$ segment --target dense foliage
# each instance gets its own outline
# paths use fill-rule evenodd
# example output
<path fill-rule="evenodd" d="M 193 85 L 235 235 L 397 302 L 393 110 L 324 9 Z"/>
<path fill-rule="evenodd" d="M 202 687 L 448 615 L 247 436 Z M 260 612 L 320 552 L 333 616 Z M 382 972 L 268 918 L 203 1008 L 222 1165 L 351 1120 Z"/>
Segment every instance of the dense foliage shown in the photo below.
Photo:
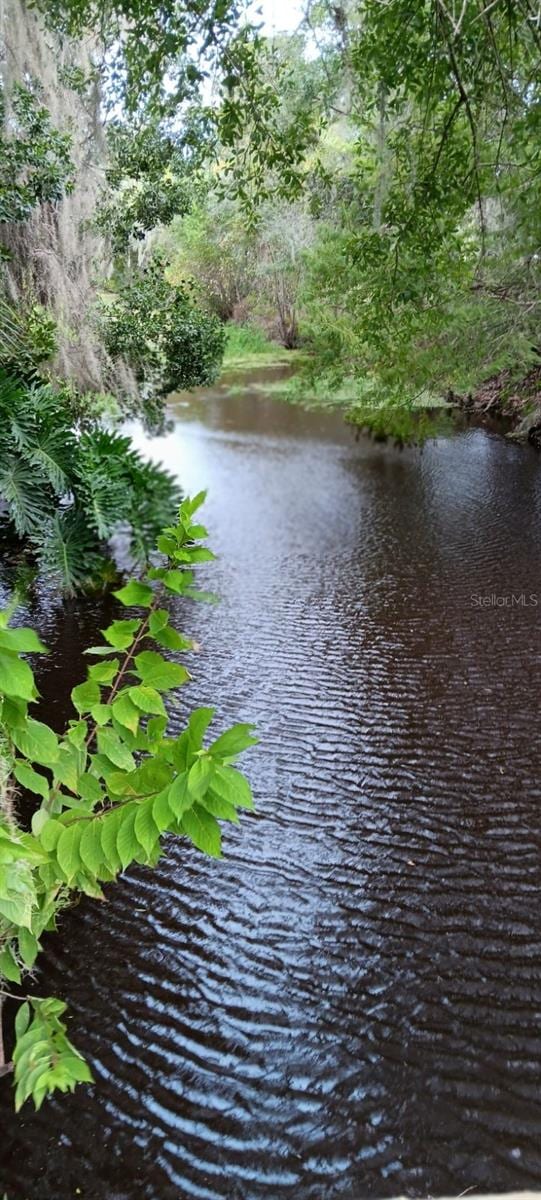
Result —
<path fill-rule="evenodd" d="M 517 379 L 539 365 L 539 268 L 541 45 L 535 14 L 525 0 L 469 0 L 460 3 L 360 0 L 343 5 L 308 3 L 305 15 L 305 40 L 281 38 L 280 54 L 295 72 L 297 96 L 318 109 L 321 130 L 317 150 L 303 159 L 302 194 L 285 201 L 276 194 L 273 159 L 265 160 L 258 228 L 246 230 L 241 197 L 224 200 L 215 186 L 193 214 L 174 224 L 178 264 L 199 272 L 214 310 L 260 325 L 287 344 L 289 327 L 311 349 L 311 377 L 337 393 L 347 379 L 356 383 L 362 415 L 367 406 L 429 402 L 451 391 L 465 392 L 499 371 Z"/>
<path fill-rule="evenodd" d="M 324 222 L 308 268 L 307 303 L 310 332 L 322 365 L 371 378 L 383 396 L 441 392 L 444 388 L 472 386 L 484 376 L 509 364 L 524 372 L 537 357 L 539 208 L 540 45 L 526 4 L 497 2 L 488 6 L 474 0 L 453 7 L 434 0 L 413 7 L 403 0 L 382 4 L 368 0 L 347 12 L 345 52 L 334 29 L 335 51 L 347 71 L 353 98 L 349 119 L 355 134 L 347 198 L 334 216 Z M 331 10 L 326 24 L 332 40 Z"/>
<path fill-rule="evenodd" d="M 0 373 L 0 518 L 5 534 L 17 537 L 37 558 L 39 564 L 57 581 L 64 593 L 71 594 L 97 580 L 103 569 L 109 540 L 118 529 L 129 528 L 133 558 L 144 560 L 158 533 L 173 512 L 178 490 L 171 477 L 162 469 L 145 462 L 131 446 L 128 438 L 90 421 L 84 429 L 76 429 L 65 394 L 45 383 L 24 384 Z"/>
<path fill-rule="evenodd" d="M 25 221 L 36 204 L 57 201 L 72 190 L 74 185 L 70 134 L 53 128 L 47 108 L 40 102 L 39 88 L 26 86 L 22 82 L 13 88 L 12 94 L 6 97 L 0 83 L 0 223 Z"/>
<path fill-rule="evenodd" d="M 96 214 L 96 224 L 110 239 L 114 253 L 120 255 L 129 249 L 132 240 L 143 241 L 147 234 L 156 227 L 169 225 L 175 216 L 185 214 L 191 207 L 194 187 L 192 163 L 182 152 L 177 140 L 156 123 L 132 128 L 117 121 L 112 123 L 108 131 L 109 154 L 106 170 L 107 189 L 104 193 Z"/>
<path fill-rule="evenodd" d="M 250 786 L 234 765 L 240 753 L 256 742 L 250 725 L 238 724 L 204 744 L 215 710 L 196 708 L 181 734 L 167 734 L 168 719 L 163 696 L 175 692 L 191 678 L 186 666 L 161 654 L 162 647 L 175 654 L 193 650 L 193 641 L 170 625 L 167 595 L 206 598 L 194 586 L 194 567 L 215 557 L 202 543 L 207 531 L 193 519 L 205 495 L 181 503 L 177 525 L 167 527 L 157 541 L 162 564 L 148 569 L 143 580 L 132 580 L 115 594 L 131 615 L 103 629 L 103 643 L 86 652 L 97 660 L 88 670 L 86 680 L 72 690 L 74 716 L 60 737 L 30 713 L 38 694 L 26 653 L 42 653 L 45 649 L 32 629 L 10 626 L 8 612 L 0 620 L 0 711 L 2 806 L 0 821 L 0 1003 L 25 972 L 33 968 L 44 933 L 55 928 L 58 911 L 80 893 L 102 899 L 102 886 L 111 883 L 132 863 L 154 866 L 162 851 L 163 835 L 174 832 L 211 856 L 221 855 L 220 820 L 238 822 L 238 810 L 253 808 Z M 17 1014 L 13 1059 L 17 1109 L 31 1096 L 37 1108 L 56 1087 L 66 1091 L 91 1078 L 87 1065 L 66 1038 L 62 1001 L 29 996 Z M 14 788 L 18 785 L 40 800 L 29 832 L 23 832 L 13 816 Z"/>
<path fill-rule="evenodd" d="M 225 331 L 217 319 L 207 314 L 194 303 L 194 284 L 190 282 L 175 284 L 167 280 L 161 258 L 154 257 L 139 275 L 128 276 L 126 283 L 120 285 L 113 301 L 102 306 L 102 326 L 104 342 L 111 357 L 120 356 L 129 363 L 141 383 L 149 383 L 160 395 L 211 383 L 218 374 L 225 341 Z"/>

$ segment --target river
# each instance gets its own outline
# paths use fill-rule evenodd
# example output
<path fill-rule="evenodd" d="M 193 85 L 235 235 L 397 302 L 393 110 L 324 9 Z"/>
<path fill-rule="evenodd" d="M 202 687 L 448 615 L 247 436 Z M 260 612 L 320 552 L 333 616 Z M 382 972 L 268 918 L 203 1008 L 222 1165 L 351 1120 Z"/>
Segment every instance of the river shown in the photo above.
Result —
<path fill-rule="evenodd" d="M 339 415 L 303 412 L 257 393 L 230 396 L 218 391 L 174 406 L 174 430 L 164 439 L 135 438 L 178 475 L 187 490 L 210 489 L 203 515 L 220 560 L 203 577 L 221 596 L 220 606 L 184 610 L 181 623 L 202 645 L 173 722 L 180 726 L 186 705 L 216 703 L 220 722 L 255 720 L 262 743 L 244 760 L 256 794 L 257 813 L 225 831 L 223 861 L 208 860 L 182 842 L 171 842 L 155 873 L 134 869 L 109 893 L 106 905 L 85 901 L 61 918 L 61 932 L 48 940 L 35 990 L 68 1000 L 71 1036 L 92 1062 L 96 1085 L 13 1116 L 8 1085 L 1 1088 L 1 1190 L 14 1200 L 359 1200 L 364 1197 L 421 1196 L 541 1185 L 541 797 L 540 766 L 541 464 L 538 456 L 482 429 L 471 428 L 416 449 L 399 450 L 354 437 Z M 82 649 L 111 615 L 111 602 L 52 606 L 47 591 L 37 589 L 31 614 L 55 651 L 39 674 L 45 709 L 60 726 L 67 713 L 66 694 L 81 675 Z"/>

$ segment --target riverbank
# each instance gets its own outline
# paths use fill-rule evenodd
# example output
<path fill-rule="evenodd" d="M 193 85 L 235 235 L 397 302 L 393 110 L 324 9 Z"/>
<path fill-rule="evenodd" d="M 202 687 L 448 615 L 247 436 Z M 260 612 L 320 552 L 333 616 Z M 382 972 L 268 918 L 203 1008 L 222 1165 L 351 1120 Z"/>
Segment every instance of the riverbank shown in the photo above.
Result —
<path fill-rule="evenodd" d="M 238 395 L 246 391 L 262 393 L 280 401 L 309 409 L 342 410 L 345 421 L 370 434 L 377 440 L 391 439 L 402 445 L 412 442 L 420 443 L 451 428 L 454 416 L 463 413 L 479 422 L 501 422 L 501 432 L 511 440 L 541 449 L 541 368 L 533 369 L 518 383 L 510 370 L 504 370 L 486 380 L 475 390 L 463 396 L 452 391 L 445 396 L 422 395 L 412 404 L 371 402 L 370 389 L 365 382 L 351 378 L 345 379 L 339 387 L 331 388 L 327 380 L 311 377 L 308 371 L 309 355 L 303 349 L 289 350 L 277 343 L 269 341 L 260 329 L 232 324 L 228 328 L 228 337 L 220 383 L 229 394 Z"/>
<path fill-rule="evenodd" d="M 227 327 L 227 338 L 222 367 L 222 373 L 237 371 L 249 372 L 270 366 L 293 365 L 298 362 L 300 355 L 298 350 L 288 349 L 279 343 L 268 340 L 263 332 L 250 326 L 242 326 L 231 323 Z"/>
<path fill-rule="evenodd" d="M 453 397 L 463 411 L 478 417 L 502 418 L 510 422 L 511 427 L 507 434 L 511 440 L 524 444 L 528 443 L 541 450 L 541 368 L 534 368 L 521 380 L 517 382 L 510 370 L 504 370 L 489 378 L 473 392 L 464 397 Z"/>

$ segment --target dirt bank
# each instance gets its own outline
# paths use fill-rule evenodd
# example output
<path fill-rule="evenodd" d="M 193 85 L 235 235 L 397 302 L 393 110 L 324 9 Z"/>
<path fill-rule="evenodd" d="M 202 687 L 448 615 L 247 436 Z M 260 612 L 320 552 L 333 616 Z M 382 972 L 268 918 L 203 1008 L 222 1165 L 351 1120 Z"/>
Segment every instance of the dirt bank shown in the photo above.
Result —
<path fill-rule="evenodd" d="M 475 392 L 463 397 L 454 397 L 464 410 L 479 416 L 501 417 L 511 421 L 511 427 L 507 436 L 513 440 L 534 445 L 537 449 L 541 449 L 541 367 L 535 367 L 518 383 L 510 370 L 504 370 L 486 380 Z"/>

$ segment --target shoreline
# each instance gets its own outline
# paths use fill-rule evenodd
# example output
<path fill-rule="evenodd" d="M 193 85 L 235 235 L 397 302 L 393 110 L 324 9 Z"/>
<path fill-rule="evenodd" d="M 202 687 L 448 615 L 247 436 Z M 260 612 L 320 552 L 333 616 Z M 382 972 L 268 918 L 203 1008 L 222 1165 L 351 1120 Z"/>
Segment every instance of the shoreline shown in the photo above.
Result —
<path fill-rule="evenodd" d="M 497 418 L 510 423 L 511 427 L 506 434 L 507 439 L 523 445 L 528 444 L 541 451 L 541 368 L 534 368 L 517 382 L 510 370 L 506 369 L 490 377 L 476 389 L 465 396 L 461 396 L 451 393 L 449 399 L 466 414 L 481 418 Z"/>

